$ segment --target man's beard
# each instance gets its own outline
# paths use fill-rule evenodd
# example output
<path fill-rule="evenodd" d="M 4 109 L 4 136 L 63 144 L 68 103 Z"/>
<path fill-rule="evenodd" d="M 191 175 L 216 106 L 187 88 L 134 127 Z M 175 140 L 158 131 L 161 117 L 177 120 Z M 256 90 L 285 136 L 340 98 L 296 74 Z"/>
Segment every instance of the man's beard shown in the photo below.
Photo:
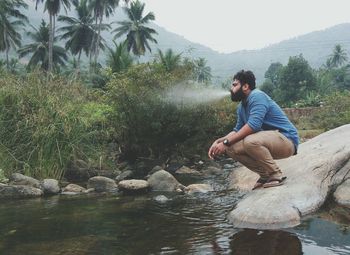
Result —
<path fill-rule="evenodd" d="M 245 93 L 244 95 L 243 91 L 241 87 L 236 93 L 233 93 L 232 90 L 230 90 L 231 94 L 231 100 L 235 102 L 237 102 L 242 101 L 245 97 Z"/>

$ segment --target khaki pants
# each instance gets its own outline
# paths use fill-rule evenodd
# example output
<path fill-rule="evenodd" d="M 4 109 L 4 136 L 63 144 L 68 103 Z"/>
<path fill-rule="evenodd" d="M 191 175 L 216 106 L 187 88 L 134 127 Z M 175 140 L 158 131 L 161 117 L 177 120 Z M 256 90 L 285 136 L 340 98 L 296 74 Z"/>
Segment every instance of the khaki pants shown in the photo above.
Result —
<path fill-rule="evenodd" d="M 282 175 L 281 170 L 273 159 L 280 159 L 289 157 L 293 155 L 295 151 L 294 143 L 278 131 L 261 131 L 250 135 L 226 149 L 226 154 L 241 163 L 254 172 L 260 175 L 261 178 L 266 179 L 273 176 L 278 177 Z"/>

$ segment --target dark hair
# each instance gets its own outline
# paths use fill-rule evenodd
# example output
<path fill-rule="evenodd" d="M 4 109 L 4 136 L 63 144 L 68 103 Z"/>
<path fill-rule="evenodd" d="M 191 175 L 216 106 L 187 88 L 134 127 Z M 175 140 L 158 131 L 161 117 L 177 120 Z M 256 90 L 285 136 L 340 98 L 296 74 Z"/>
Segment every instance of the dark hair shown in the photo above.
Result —
<path fill-rule="evenodd" d="M 256 86 L 255 77 L 252 71 L 248 70 L 248 71 L 241 70 L 234 75 L 233 79 L 237 79 L 243 85 L 247 83 L 252 91 L 253 90 L 254 90 Z"/>

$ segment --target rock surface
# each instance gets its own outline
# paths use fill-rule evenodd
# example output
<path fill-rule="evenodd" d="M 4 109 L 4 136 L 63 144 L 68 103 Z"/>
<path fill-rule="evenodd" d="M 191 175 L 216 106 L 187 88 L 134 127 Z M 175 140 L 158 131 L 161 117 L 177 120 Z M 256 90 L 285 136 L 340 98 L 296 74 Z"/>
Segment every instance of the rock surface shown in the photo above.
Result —
<path fill-rule="evenodd" d="M 186 166 L 183 166 L 174 172 L 177 174 L 182 175 L 200 175 L 202 174 L 198 171 L 190 168 Z"/>
<path fill-rule="evenodd" d="M 212 187 L 208 184 L 190 184 L 192 185 L 188 185 L 184 190 L 187 194 L 201 193 L 205 193 L 209 192 L 214 191 Z"/>
<path fill-rule="evenodd" d="M 339 204 L 350 208 L 350 179 L 348 179 L 337 188 L 333 195 L 334 195 L 335 201 Z M 349 169 L 350 171 L 350 168 Z"/>
<path fill-rule="evenodd" d="M 67 186 L 62 189 L 62 193 L 79 193 L 86 192 L 86 189 L 78 185 L 74 184 L 68 184 Z"/>
<path fill-rule="evenodd" d="M 175 177 L 168 172 L 164 170 L 161 170 L 154 173 L 148 178 L 148 182 L 152 190 L 163 191 L 175 191 L 179 188 L 180 188 L 184 187 L 175 179 Z"/>
<path fill-rule="evenodd" d="M 301 217 L 315 211 L 323 204 L 333 187 L 337 186 L 349 174 L 350 164 L 350 144 L 348 140 L 350 136 L 350 125 L 345 125 L 322 134 L 300 145 L 298 155 L 285 159 L 277 161 L 287 179 L 284 185 L 266 189 L 251 190 L 258 177 L 257 175 L 243 166 L 233 171 L 230 177 L 231 182 L 230 187 L 242 191 L 248 192 L 242 200 L 238 202 L 235 208 L 229 213 L 228 217 L 235 227 L 242 228 L 272 229 L 292 227 L 298 225 Z"/>
<path fill-rule="evenodd" d="M 54 179 L 44 179 L 42 183 L 42 188 L 44 192 L 44 194 L 56 194 L 60 192 L 60 189 L 58 181 Z"/>
<path fill-rule="evenodd" d="M 15 173 L 10 176 L 10 184 L 15 185 L 24 185 L 33 187 L 38 188 L 42 188 L 40 183 L 39 180 L 33 178 L 19 173 Z"/>
<path fill-rule="evenodd" d="M 43 191 L 40 189 L 34 187 L 21 185 L 0 185 L 0 198 L 10 198 L 8 199 L 17 198 L 27 198 L 38 197 L 42 195 L 43 195 Z"/>
<path fill-rule="evenodd" d="M 131 180 L 125 180 L 118 183 L 118 187 L 120 190 L 131 191 L 141 191 L 146 190 L 149 188 L 149 184 L 148 182 L 144 180 L 139 180 L 133 179 Z"/>
<path fill-rule="evenodd" d="M 96 176 L 91 178 L 88 180 L 87 188 L 89 189 L 92 188 L 97 192 L 114 192 L 118 190 L 118 187 L 115 181 L 112 179 L 106 177 L 100 176 Z"/>

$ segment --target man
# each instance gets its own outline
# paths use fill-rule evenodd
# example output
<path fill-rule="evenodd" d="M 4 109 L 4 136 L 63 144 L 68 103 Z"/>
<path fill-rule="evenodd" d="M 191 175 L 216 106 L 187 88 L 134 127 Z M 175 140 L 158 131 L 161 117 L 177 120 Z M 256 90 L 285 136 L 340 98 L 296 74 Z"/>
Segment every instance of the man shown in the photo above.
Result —
<path fill-rule="evenodd" d="M 261 176 L 252 189 L 272 187 L 282 185 L 286 177 L 282 177 L 282 171 L 273 159 L 279 159 L 286 158 L 296 154 L 299 141 L 297 130 L 277 104 L 265 93 L 255 88 L 255 75 L 250 71 L 243 70 L 235 74 L 230 92 L 232 101 L 240 102 L 237 109 L 237 122 L 235 127 L 232 132 L 223 137 L 218 139 L 213 143 L 208 152 L 208 156 L 212 159 L 217 156 L 226 152 L 227 155 L 240 162 L 248 168 Z"/>

